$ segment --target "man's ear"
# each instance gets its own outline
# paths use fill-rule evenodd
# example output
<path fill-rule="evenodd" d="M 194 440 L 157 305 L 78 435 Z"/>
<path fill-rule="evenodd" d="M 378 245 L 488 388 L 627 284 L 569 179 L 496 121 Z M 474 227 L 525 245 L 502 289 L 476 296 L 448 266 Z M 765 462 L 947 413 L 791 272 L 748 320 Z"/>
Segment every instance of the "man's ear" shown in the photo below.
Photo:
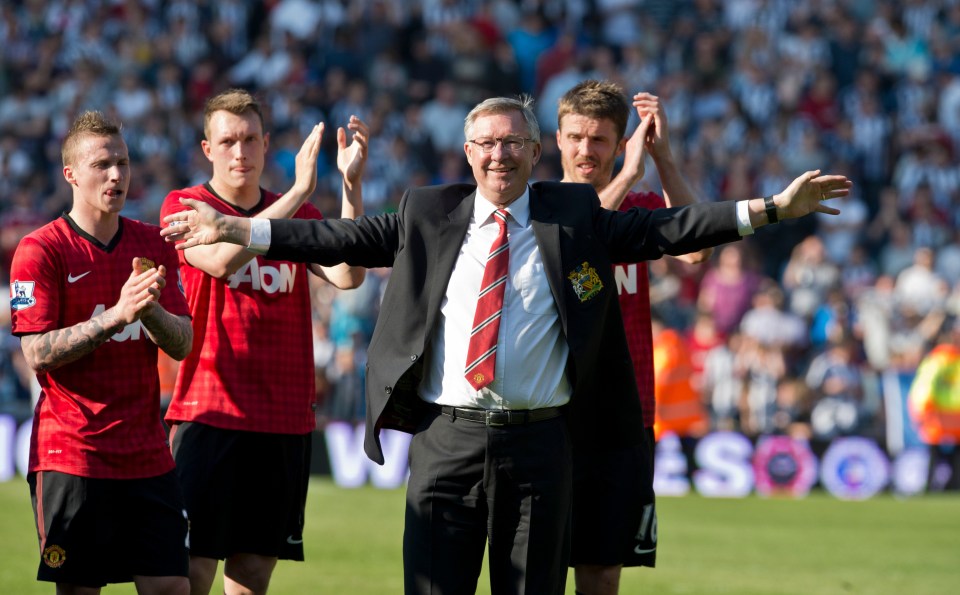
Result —
<path fill-rule="evenodd" d="M 201 142 L 201 147 L 204 155 L 209 161 L 213 161 L 211 154 L 212 149 L 211 145 L 209 141 L 204 138 Z"/>
<path fill-rule="evenodd" d="M 264 134 L 264 152 L 265 152 L 269 149 L 270 139 L 270 134 L 269 132 Z"/>
<path fill-rule="evenodd" d="M 74 171 L 71 165 L 65 165 L 63 168 L 63 175 L 65 179 L 68 183 L 72 185 L 76 185 L 76 179 Z"/>
<path fill-rule="evenodd" d="M 622 137 L 618 143 L 616 153 L 617 157 L 621 156 L 624 152 L 628 140 L 626 137 Z"/>
<path fill-rule="evenodd" d="M 532 165 L 536 165 L 538 163 L 542 155 L 542 144 L 538 142 L 534 145 Z"/>
<path fill-rule="evenodd" d="M 464 146 L 464 150 L 468 164 L 472 167 L 471 153 L 472 147 L 471 143 L 465 141 Z"/>

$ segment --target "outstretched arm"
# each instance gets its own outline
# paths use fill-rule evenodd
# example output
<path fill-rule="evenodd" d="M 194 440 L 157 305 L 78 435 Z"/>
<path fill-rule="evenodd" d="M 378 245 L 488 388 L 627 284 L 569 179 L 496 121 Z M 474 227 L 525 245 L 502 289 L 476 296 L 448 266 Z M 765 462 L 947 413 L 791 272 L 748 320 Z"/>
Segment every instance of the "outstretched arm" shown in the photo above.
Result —
<path fill-rule="evenodd" d="M 346 132 L 343 127 L 337 130 L 338 153 L 337 160 L 338 168 L 343 177 L 342 188 L 342 203 L 341 218 L 353 219 L 363 214 L 362 189 L 362 179 L 367 161 L 369 130 L 366 124 L 356 116 L 351 116 L 347 128 L 353 132 L 351 145 L 346 145 Z M 342 290 L 358 287 L 365 279 L 365 268 L 355 267 L 343 263 L 332 267 L 326 267 L 315 264 L 310 265 L 310 270 Z"/>
<path fill-rule="evenodd" d="M 842 175 L 821 175 L 820 170 L 814 170 L 803 173 L 795 179 L 781 192 L 772 196 L 778 220 L 797 218 L 816 212 L 833 215 L 841 213 L 838 209 L 826 206 L 823 201 L 848 195 L 853 183 Z M 765 210 L 765 198 L 755 198 L 747 201 L 750 223 L 755 228 L 771 223 Z"/>
<path fill-rule="evenodd" d="M 374 217 L 364 216 L 353 219 L 309 219 L 267 220 L 226 216 L 204 202 L 183 198 L 180 203 L 190 208 L 167 216 L 163 219 L 168 225 L 160 233 L 169 242 L 180 242 L 176 248 L 222 242 L 227 242 L 247 247 L 251 252 L 265 254 L 268 258 L 332 266 L 345 262 L 368 268 L 391 267 L 400 247 L 402 230 L 400 213 L 383 214 Z M 399 205 L 402 212 L 406 199 L 406 195 Z"/>
<path fill-rule="evenodd" d="M 295 181 L 291 189 L 275 202 L 256 215 L 257 218 L 291 218 L 315 190 L 317 181 L 317 163 L 324 127 L 324 123 L 317 123 L 307 137 L 296 157 L 296 174 Z M 195 246 L 186 251 L 185 256 L 188 263 L 216 278 L 225 279 L 253 258 L 254 254 L 239 247 L 227 244 L 220 244 L 212 246 Z"/>
<path fill-rule="evenodd" d="M 191 208 L 165 216 L 163 221 L 164 225 L 160 232 L 167 242 L 175 242 L 177 250 L 189 250 L 195 247 L 225 244 L 238 246 L 242 249 L 250 244 L 251 236 L 251 219 L 223 214 L 204 202 L 187 198 L 180 198 L 180 203 Z M 254 253 L 249 251 L 251 259 Z"/>

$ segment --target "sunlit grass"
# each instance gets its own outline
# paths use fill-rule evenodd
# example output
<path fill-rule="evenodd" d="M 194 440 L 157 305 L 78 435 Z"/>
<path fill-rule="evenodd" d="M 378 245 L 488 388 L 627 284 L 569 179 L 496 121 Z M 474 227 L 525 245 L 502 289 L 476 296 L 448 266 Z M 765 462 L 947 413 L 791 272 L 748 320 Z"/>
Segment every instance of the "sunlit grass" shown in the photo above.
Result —
<path fill-rule="evenodd" d="M 960 582 L 960 495 L 920 497 L 902 501 L 886 495 L 862 502 L 845 502 L 819 491 L 804 500 L 761 499 L 710 499 L 699 496 L 658 500 L 660 537 L 657 569 L 625 569 L 620 593 L 773 595 L 778 594 L 935 594 L 955 592 Z M 327 480 L 316 479 L 311 484 L 305 536 L 306 563 L 281 562 L 271 585 L 272 594 L 390 594 L 402 592 L 401 545 L 404 503 L 402 490 L 340 489 Z M 19 478 L 0 485 L 0 585 L 4 594 L 51 594 L 53 587 L 35 581 L 38 549 L 26 482 Z M 113 585 L 103 593 L 134 593 L 133 585 Z M 477 593 L 490 593 L 484 572 Z M 573 594 L 572 574 L 566 592 Z"/>

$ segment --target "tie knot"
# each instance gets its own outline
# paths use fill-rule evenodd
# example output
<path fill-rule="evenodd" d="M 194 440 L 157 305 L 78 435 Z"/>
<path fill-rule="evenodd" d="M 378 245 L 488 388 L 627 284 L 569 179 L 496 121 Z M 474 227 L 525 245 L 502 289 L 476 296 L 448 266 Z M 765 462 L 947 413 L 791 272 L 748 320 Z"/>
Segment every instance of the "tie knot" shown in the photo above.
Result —
<path fill-rule="evenodd" d="M 497 221 L 501 228 L 504 228 L 506 225 L 508 213 L 505 209 L 497 209 L 493 214 L 496 221 Z"/>

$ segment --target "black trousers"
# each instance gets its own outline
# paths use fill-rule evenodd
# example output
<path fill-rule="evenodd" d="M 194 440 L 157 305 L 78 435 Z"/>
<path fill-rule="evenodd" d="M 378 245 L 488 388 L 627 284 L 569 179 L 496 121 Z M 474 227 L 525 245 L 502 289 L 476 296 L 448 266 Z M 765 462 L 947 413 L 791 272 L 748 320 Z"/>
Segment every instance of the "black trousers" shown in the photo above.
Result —
<path fill-rule="evenodd" d="M 562 417 L 522 425 L 492 426 L 448 417 L 431 410 L 411 442 L 404 539 L 405 592 L 409 595 L 458 595 L 475 593 L 485 548 L 489 541 L 490 590 L 498 595 L 560 595 L 564 592 L 570 548 L 568 543 L 572 485 L 572 463 L 569 433 Z"/>

